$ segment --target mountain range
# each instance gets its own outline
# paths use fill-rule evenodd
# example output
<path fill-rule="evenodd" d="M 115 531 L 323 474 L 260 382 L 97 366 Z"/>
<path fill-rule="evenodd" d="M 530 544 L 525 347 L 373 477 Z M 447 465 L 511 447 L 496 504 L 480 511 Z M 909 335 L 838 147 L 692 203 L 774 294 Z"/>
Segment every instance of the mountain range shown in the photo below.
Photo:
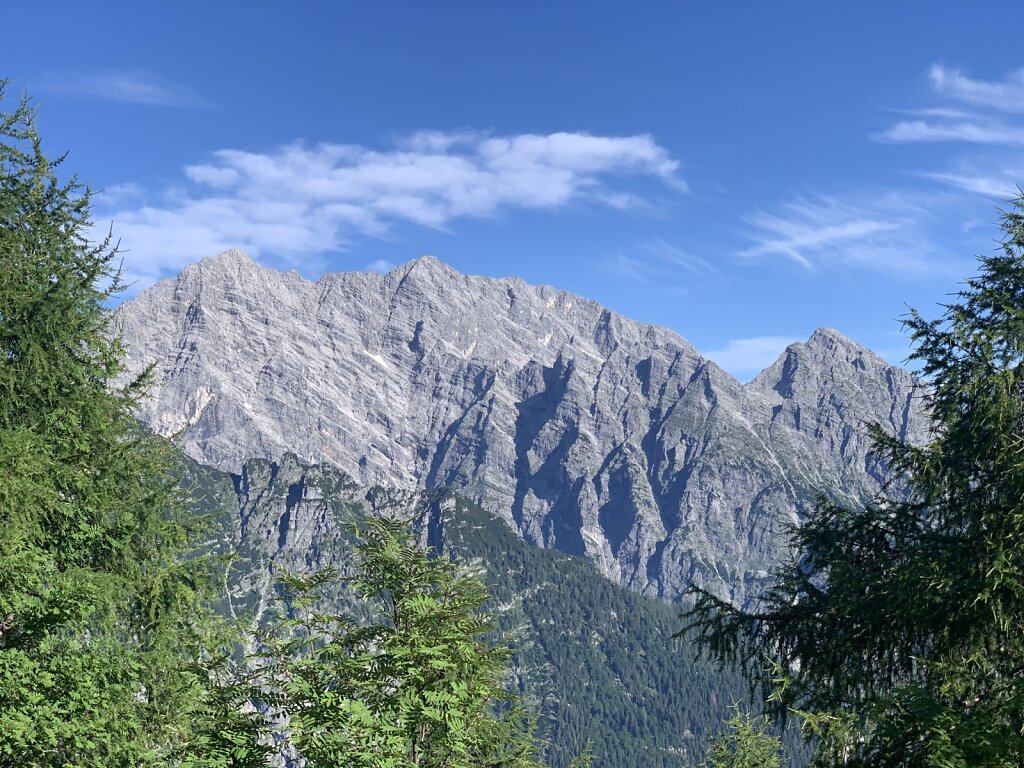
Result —
<path fill-rule="evenodd" d="M 175 440 L 191 458 L 217 469 L 237 473 L 249 458 L 277 460 L 287 451 L 307 462 L 335 465 L 361 485 L 409 489 L 452 488 L 501 519 L 527 543 L 587 558 L 608 578 L 642 594 L 676 602 L 692 581 L 744 602 L 786 553 L 786 531 L 821 493 L 852 504 L 877 494 L 886 470 L 871 453 L 865 425 L 871 421 L 914 443 L 927 437 L 915 378 L 832 329 L 818 329 L 805 343 L 792 345 L 754 380 L 742 385 L 671 330 L 629 320 L 585 298 L 513 277 L 498 279 L 460 274 L 433 257 L 422 257 L 384 274 L 357 272 L 327 274 L 316 281 L 266 268 L 236 249 L 189 266 L 180 275 L 152 286 L 118 308 L 117 321 L 127 349 L 127 378 L 153 365 L 153 387 L 139 414 L 148 427 Z"/>

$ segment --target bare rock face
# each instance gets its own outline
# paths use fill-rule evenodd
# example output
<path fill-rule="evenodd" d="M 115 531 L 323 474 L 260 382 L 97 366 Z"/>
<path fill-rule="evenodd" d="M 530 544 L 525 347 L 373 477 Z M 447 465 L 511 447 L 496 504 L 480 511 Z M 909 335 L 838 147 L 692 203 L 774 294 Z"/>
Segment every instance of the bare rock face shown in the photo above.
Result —
<path fill-rule="evenodd" d="M 312 283 L 297 274 L 264 269 L 238 250 L 189 266 L 177 278 L 159 283 L 118 309 L 132 374 L 155 362 L 155 384 L 140 416 L 200 462 L 236 473 L 249 457 L 275 459 L 290 451 L 305 461 L 334 464 L 365 486 L 456 487 L 500 516 L 528 542 L 588 557 L 611 579 L 644 593 L 676 600 L 691 580 L 713 586 L 731 599 L 742 600 L 784 553 L 783 525 L 797 520 L 819 491 L 853 502 L 876 494 L 885 470 L 870 456 L 864 424 L 873 421 L 914 442 L 925 438 L 913 377 L 832 330 L 818 330 L 807 343 L 793 345 L 755 380 L 743 386 L 668 329 L 630 321 L 584 298 L 516 278 L 494 279 L 459 274 L 432 257 L 419 258 L 386 274 L 337 272 Z"/>

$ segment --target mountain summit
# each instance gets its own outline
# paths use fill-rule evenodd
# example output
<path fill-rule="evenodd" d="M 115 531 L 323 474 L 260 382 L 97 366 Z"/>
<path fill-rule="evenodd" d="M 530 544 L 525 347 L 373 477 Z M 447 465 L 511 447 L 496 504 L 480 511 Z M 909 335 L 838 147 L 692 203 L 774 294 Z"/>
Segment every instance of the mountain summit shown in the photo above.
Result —
<path fill-rule="evenodd" d="M 150 287 L 118 310 L 131 373 L 155 362 L 155 384 L 139 415 L 157 432 L 174 438 L 189 455 L 206 464 L 235 472 L 248 457 L 277 459 L 286 452 L 339 467 L 362 483 L 404 488 L 454 486 L 501 517 L 528 542 L 588 557 L 613 579 L 646 594 L 677 600 L 691 578 L 741 600 L 784 554 L 783 524 L 794 522 L 819 491 L 851 501 L 873 496 L 883 478 L 869 451 L 863 422 L 874 421 L 911 440 L 923 439 L 925 424 L 914 404 L 913 377 L 833 330 L 819 330 L 804 344 L 795 344 L 748 385 L 741 385 L 673 331 L 627 319 L 589 300 L 546 286 L 460 274 L 431 256 L 379 273 L 334 273 L 315 282 L 260 266 L 238 250 L 188 266 L 179 276 Z"/>

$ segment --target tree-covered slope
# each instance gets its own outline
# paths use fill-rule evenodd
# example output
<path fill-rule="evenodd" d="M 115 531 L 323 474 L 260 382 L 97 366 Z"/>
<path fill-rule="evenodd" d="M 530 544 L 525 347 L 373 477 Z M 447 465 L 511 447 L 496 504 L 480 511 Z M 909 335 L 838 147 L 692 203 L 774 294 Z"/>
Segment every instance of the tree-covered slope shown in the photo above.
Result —
<path fill-rule="evenodd" d="M 508 683 L 538 715 L 540 732 L 551 740 L 546 760 L 554 768 L 562 768 L 589 743 L 597 766 L 612 768 L 672 768 L 699 764 L 706 744 L 729 716 L 729 706 L 746 700 L 747 685 L 739 674 L 726 674 L 697 659 L 696 650 L 671 638 L 680 627 L 677 608 L 637 594 L 604 579 L 588 561 L 524 544 L 505 524 L 452 492 L 419 493 L 362 488 L 337 468 L 304 465 L 288 455 L 278 464 L 260 460 L 247 462 L 239 475 L 230 475 L 187 461 L 187 481 L 201 508 L 220 520 L 221 542 L 238 554 L 225 610 L 252 613 L 256 621 L 272 620 L 275 576 L 284 569 L 307 573 L 330 565 L 351 574 L 354 538 L 347 526 L 369 513 L 416 513 L 422 542 L 481 568 L 494 600 L 491 608 L 500 614 L 499 628 L 515 649 Z M 340 582 L 332 600 L 356 616 L 363 608 Z"/>

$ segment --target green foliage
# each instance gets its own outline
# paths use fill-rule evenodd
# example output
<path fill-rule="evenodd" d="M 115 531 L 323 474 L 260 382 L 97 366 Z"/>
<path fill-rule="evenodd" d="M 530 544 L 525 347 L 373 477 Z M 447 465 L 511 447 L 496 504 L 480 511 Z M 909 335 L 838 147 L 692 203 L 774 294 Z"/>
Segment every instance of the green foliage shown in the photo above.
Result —
<path fill-rule="evenodd" d="M 779 768 L 781 761 L 780 753 L 783 745 L 778 738 L 767 732 L 767 721 L 763 716 L 756 718 L 740 712 L 738 705 L 734 715 L 726 724 L 728 731 L 719 735 L 712 743 L 707 762 L 708 768 Z"/>
<path fill-rule="evenodd" d="M 621 768 L 672 768 L 700 763 L 706 741 L 727 714 L 727 702 L 745 696 L 747 686 L 741 676 L 731 671 L 718 672 L 698 659 L 694 647 L 671 640 L 678 621 L 678 608 L 615 585 L 584 560 L 524 544 L 509 528 L 475 506 L 460 500 L 442 519 L 439 545 L 464 557 L 480 557 L 486 566 L 488 583 L 497 603 L 510 607 L 499 616 L 499 627 L 516 638 L 513 666 L 521 671 L 522 693 L 537 701 L 542 735 L 547 739 L 546 763 L 554 768 L 565 768 L 585 748 L 592 752 L 594 765 Z"/>
<path fill-rule="evenodd" d="M 494 618 L 482 610 L 488 596 L 481 580 L 447 557 L 433 557 L 414 543 L 405 523 L 385 518 L 366 521 L 356 551 L 360 566 L 351 586 L 376 612 L 371 622 L 359 622 L 349 616 L 319 612 L 316 608 L 323 600 L 322 591 L 338 578 L 333 568 L 306 577 L 288 576 L 281 580 L 288 617 L 282 624 L 287 639 L 274 645 L 272 675 L 284 690 L 282 709 L 290 718 L 291 741 L 312 766 L 463 768 L 528 768 L 541 765 L 533 758 L 539 746 L 532 734 L 532 722 L 500 685 L 510 655 L 507 648 L 487 642 Z"/>
<path fill-rule="evenodd" d="M 513 652 L 501 682 L 537 720 L 537 734 L 543 745 L 543 763 L 552 768 L 568 768 L 588 746 L 594 765 L 610 768 L 676 768 L 700 764 L 712 736 L 729 716 L 728 702 L 744 699 L 749 684 L 737 670 L 717 671 L 713 665 L 698 659 L 696 647 L 670 639 L 678 626 L 678 608 L 613 584 L 585 560 L 528 545 L 500 520 L 454 493 L 387 497 L 377 488 L 370 495 L 374 511 L 426 505 L 416 530 L 443 556 L 477 564 L 483 570 L 495 623 L 487 639 L 495 644 L 505 637 Z M 354 575 L 355 554 L 351 525 L 365 520 L 367 491 L 330 466 L 303 467 L 288 458 L 278 467 L 261 460 L 248 462 L 240 477 L 232 478 L 189 461 L 189 487 L 201 487 L 205 508 L 223 517 L 224 542 L 240 554 L 232 583 L 235 610 L 267 603 L 262 591 L 271 557 L 279 567 L 297 570 L 334 565 L 345 577 Z M 346 577 L 323 583 L 320 611 L 349 616 L 359 624 L 375 620 Z M 278 547 L 277 523 L 286 509 L 299 526 L 314 526 L 319 535 L 310 543 L 298 535 L 283 550 Z M 795 727 L 780 733 L 794 767 L 803 764 L 806 750 Z M 289 508 L 288 498 L 304 497 Z"/>
<path fill-rule="evenodd" d="M 73 179 L 63 183 L 56 174 L 60 162 L 47 159 L 34 126 L 34 114 L 24 99 L 10 112 L 0 115 L 0 531 L 0 766 L 137 766 L 162 763 L 169 745 L 191 738 L 193 700 L 207 683 L 190 664 L 198 652 L 198 629 L 205 615 L 199 600 L 212 572 L 210 560 L 185 558 L 193 522 L 184 509 L 167 444 L 140 432 L 131 414 L 143 381 L 119 391 L 110 386 L 121 371 L 122 348 L 108 333 L 109 315 L 104 306 L 120 289 L 114 251 L 107 242 L 89 245 L 89 195 Z"/>
<path fill-rule="evenodd" d="M 843 509 L 824 500 L 794 535 L 798 560 L 781 572 L 761 611 L 740 611 L 699 590 L 690 626 L 720 660 L 744 659 L 770 690 L 776 711 L 801 710 L 818 741 L 817 762 L 822 765 L 919 766 L 1011 766 L 1024 764 L 1024 335 L 1024 199 L 1017 199 L 1003 217 L 1004 243 L 998 254 L 980 259 L 980 270 L 937 321 L 927 321 L 914 311 L 907 322 L 925 379 L 922 393 L 931 418 L 933 440 L 924 447 L 908 446 L 874 427 L 875 448 L 909 487 L 909 494 L 884 499 L 860 509 Z"/>
<path fill-rule="evenodd" d="M 269 764 L 268 759 L 276 753 L 272 727 L 265 713 L 281 700 L 268 693 L 263 670 L 246 664 L 240 649 L 233 647 L 238 633 L 228 624 L 211 623 L 213 628 L 222 630 L 219 637 L 207 637 L 201 646 L 205 651 L 194 665 L 194 671 L 203 684 L 194 690 L 194 700 L 188 714 L 193 723 L 189 737 L 181 740 L 170 752 L 169 762 L 177 768 L 260 768 Z M 210 648 L 219 648 L 223 651 L 217 655 L 210 655 Z"/>

